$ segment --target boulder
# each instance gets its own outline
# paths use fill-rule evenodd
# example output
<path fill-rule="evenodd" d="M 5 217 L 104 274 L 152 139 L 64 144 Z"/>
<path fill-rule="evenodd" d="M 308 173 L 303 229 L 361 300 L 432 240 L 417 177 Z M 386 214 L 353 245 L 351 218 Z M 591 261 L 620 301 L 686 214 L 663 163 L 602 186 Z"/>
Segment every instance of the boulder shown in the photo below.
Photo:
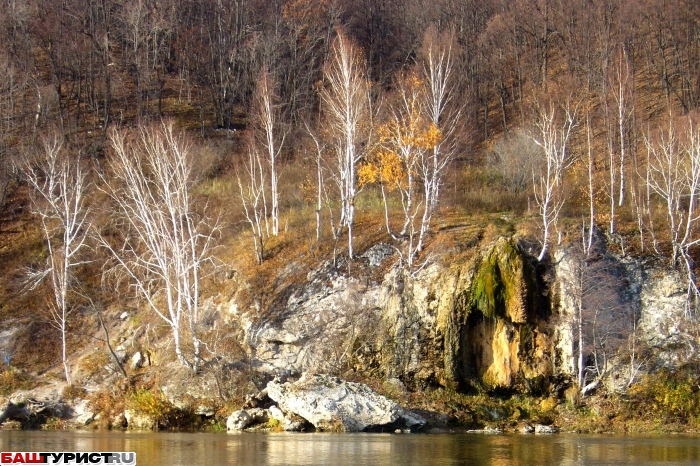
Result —
<path fill-rule="evenodd" d="M 114 353 L 117 359 L 120 364 L 124 364 L 127 358 L 127 350 L 122 347 L 117 347 L 117 349 L 115 349 Z"/>
<path fill-rule="evenodd" d="M 413 430 L 420 429 L 425 423 L 424 419 L 413 413 L 407 413 L 399 405 L 376 393 L 366 385 L 348 382 L 326 375 L 306 376 L 294 383 L 289 382 L 281 384 L 273 381 L 268 383 L 267 388 L 268 394 L 272 400 L 276 401 L 281 409 L 288 413 L 294 413 L 309 421 L 317 430 L 326 431 L 354 432 L 377 429 L 383 426 L 390 427 L 404 427 Z"/>
<path fill-rule="evenodd" d="M 216 411 L 215 407 L 207 404 L 199 404 L 195 409 L 194 411 L 196 415 L 208 418 L 211 418 L 215 416 L 216 412 Z"/>
<path fill-rule="evenodd" d="M 95 420 L 95 414 L 90 410 L 88 402 L 84 400 L 72 407 L 72 414 L 74 421 L 73 421 L 76 426 L 86 426 Z"/>
<path fill-rule="evenodd" d="M 305 431 L 312 427 L 308 421 L 301 417 L 293 413 L 285 414 L 278 406 L 273 405 L 268 409 L 271 418 L 280 422 L 283 430 L 289 432 L 298 432 Z"/>
<path fill-rule="evenodd" d="M 127 408 L 124 412 L 124 417 L 126 421 L 127 425 L 129 429 L 140 430 L 153 430 L 158 427 L 158 423 L 156 419 L 151 416 L 136 412 Z"/>
<path fill-rule="evenodd" d="M 228 418 L 226 424 L 228 431 L 241 431 L 252 425 L 264 423 L 268 422 L 269 418 L 269 411 L 259 408 L 252 408 L 254 409 L 239 410 L 232 413 Z"/>
<path fill-rule="evenodd" d="M 269 409 L 270 414 L 272 418 L 278 421 L 282 422 L 285 420 L 285 416 L 283 412 L 276 406 L 272 405 Z"/>
<path fill-rule="evenodd" d="M 523 434 L 531 434 L 535 432 L 535 429 L 531 424 L 527 423 L 523 423 L 519 428 L 519 432 Z"/>
<path fill-rule="evenodd" d="M 143 354 L 139 351 L 132 356 L 130 365 L 130 369 L 133 370 L 139 369 L 139 368 L 143 367 L 145 358 L 144 358 Z"/>
<path fill-rule="evenodd" d="M 309 422 L 303 418 L 295 414 L 291 413 L 286 416 L 282 424 L 283 430 L 287 432 L 300 432 L 305 431 L 309 428 L 312 428 Z"/>
<path fill-rule="evenodd" d="M 74 423 L 78 426 L 86 426 L 88 425 L 95 420 L 95 414 L 89 411 L 87 411 L 82 414 L 78 415 L 75 419 Z"/>
<path fill-rule="evenodd" d="M 535 433 L 538 434 L 555 434 L 559 432 L 559 430 L 557 427 L 550 425 L 543 425 L 539 424 L 535 426 Z"/>

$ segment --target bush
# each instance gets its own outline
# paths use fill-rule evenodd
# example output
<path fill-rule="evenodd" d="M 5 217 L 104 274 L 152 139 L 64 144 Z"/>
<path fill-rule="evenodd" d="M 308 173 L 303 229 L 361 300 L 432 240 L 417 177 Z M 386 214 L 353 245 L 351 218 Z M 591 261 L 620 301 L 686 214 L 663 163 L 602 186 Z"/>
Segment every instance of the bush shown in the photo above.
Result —
<path fill-rule="evenodd" d="M 34 385 L 30 376 L 23 372 L 11 367 L 4 370 L 0 373 L 0 395 L 9 395 L 18 390 L 22 390 L 31 389 Z"/>
<path fill-rule="evenodd" d="M 85 380 L 91 379 L 102 373 L 105 369 L 112 361 L 106 352 L 97 350 L 82 358 L 79 363 L 79 369 L 84 375 Z"/>
<path fill-rule="evenodd" d="M 85 397 L 87 392 L 84 388 L 73 385 L 66 385 L 62 392 L 62 399 L 65 401 L 70 401 L 81 398 Z"/>
<path fill-rule="evenodd" d="M 88 397 L 88 405 L 90 410 L 96 414 L 100 414 L 101 422 L 102 426 L 107 428 L 114 427 L 124 427 L 121 425 L 112 425 L 113 419 L 124 412 L 125 400 L 121 394 L 111 392 L 106 390 L 103 390 L 92 394 Z"/>
<path fill-rule="evenodd" d="M 181 409 L 173 405 L 165 396 L 161 390 L 153 389 L 139 388 L 129 393 L 126 397 L 126 408 L 138 414 L 147 416 L 155 420 L 159 427 L 187 427 L 191 425 L 194 417 L 190 411 Z"/>
<path fill-rule="evenodd" d="M 631 406 L 641 417 L 650 416 L 658 420 L 681 422 L 686 423 L 700 419 L 700 396 L 697 375 L 693 375 L 693 371 L 683 368 L 675 372 L 664 370 L 648 376 L 639 384 L 632 387 L 629 394 L 631 398 Z"/>

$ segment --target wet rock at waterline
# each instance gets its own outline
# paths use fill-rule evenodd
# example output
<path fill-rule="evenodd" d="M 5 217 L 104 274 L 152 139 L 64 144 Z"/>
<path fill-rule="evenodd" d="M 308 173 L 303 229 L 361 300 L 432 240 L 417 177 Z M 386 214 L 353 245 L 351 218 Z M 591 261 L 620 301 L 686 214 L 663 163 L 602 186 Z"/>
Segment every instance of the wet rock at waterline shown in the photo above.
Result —
<path fill-rule="evenodd" d="M 228 431 L 241 431 L 253 425 L 265 423 L 270 419 L 270 414 L 268 410 L 257 408 L 253 408 L 251 409 L 234 411 L 228 418 L 226 423 Z"/>

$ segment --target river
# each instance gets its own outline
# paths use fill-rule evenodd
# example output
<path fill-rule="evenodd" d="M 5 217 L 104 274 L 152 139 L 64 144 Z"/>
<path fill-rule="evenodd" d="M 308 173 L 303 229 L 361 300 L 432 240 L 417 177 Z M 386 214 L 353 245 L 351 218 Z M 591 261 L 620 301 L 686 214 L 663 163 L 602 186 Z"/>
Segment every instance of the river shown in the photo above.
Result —
<path fill-rule="evenodd" d="M 416 434 L 267 434 L 247 433 L 237 434 L 215 433 L 154 433 L 87 431 L 0 431 L 0 451 L 136 451 L 137 464 L 141 466 L 202 465 L 368 465 L 483 465 L 487 466 L 574 465 L 643 465 L 648 464 L 687 465 L 700 463 L 700 438 L 696 436 L 670 435 L 644 436 L 617 436 L 560 434 L 556 435 Z"/>

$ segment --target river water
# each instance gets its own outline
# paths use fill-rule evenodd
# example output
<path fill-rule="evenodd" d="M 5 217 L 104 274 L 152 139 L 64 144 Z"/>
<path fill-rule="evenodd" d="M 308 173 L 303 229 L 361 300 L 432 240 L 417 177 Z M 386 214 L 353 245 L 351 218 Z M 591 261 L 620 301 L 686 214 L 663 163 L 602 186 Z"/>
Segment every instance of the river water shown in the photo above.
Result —
<path fill-rule="evenodd" d="M 117 451 L 136 452 L 137 464 L 141 466 L 200 465 L 368 465 L 483 465 L 487 466 L 574 465 L 643 465 L 647 464 L 688 465 L 700 463 L 700 437 L 679 435 L 635 436 L 574 435 L 568 434 L 550 435 L 422 434 L 303 434 L 153 433 L 86 431 L 0 431 L 0 451 Z"/>

